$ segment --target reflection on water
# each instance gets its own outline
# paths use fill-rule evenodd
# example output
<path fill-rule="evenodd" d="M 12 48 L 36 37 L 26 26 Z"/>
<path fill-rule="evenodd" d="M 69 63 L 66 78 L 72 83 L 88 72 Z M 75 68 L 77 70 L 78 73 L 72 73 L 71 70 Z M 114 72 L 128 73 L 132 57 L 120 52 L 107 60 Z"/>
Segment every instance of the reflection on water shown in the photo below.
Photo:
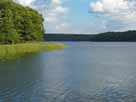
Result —
<path fill-rule="evenodd" d="M 19 60 L 5 63 L 0 63 L 0 102 L 136 102 L 136 62 L 135 64 L 136 58 L 136 43 L 112 43 L 80 42 L 76 43 L 68 42 L 69 47 L 61 51 L 58 51 L 42 53 L 37 54 L 26 57 Z"/>

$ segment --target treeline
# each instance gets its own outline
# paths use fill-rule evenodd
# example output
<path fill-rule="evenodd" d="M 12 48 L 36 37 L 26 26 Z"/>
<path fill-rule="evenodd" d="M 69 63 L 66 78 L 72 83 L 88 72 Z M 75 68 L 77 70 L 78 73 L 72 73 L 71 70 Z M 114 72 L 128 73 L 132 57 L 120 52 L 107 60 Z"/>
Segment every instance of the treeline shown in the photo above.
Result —
<path fill-rule="evenodd" d="M 45 37 L 46 41 L 90 41 L 92 39 L 93 35 L 79 34 L 61 34 L 49 33 L 51 34 L 48 33 L 44 35 L 46 36 Z"/>
<path fill-rule="evenodd" d="M 132 41 L 136 41 L 136 31 L 128 31 L 124 32 L 109 32 L 98 34 L 86 34 L 88 35 L 84 34 L 46 34 L 45 37 L 47 41 L 100 41 L 107 42 L 105 41 L 110 42 L 114 42 L 119 41 L 119 42 L 123 41 L 127 41 L 131 42 Z"/>
<path fill-rule="evenodd" d="M 103 33 L 93 36 L 94 37 L 90 40 L 95 41 L 136 41 L 136 31 L 127 31 L 125 32 L 111 32 Z"/>
<path fill-rule="evenodd" d="M 43 40 L 44 32 L 43 24 L 43 20 L 42 15 L 41 15 L 36 11 L 28 7 L 23 7 L 23 6 L 13 2 L 12 0 L 0 0 L 0 44 L 9 44 L 20 43 L 28 41 L 39 41 Z"/>

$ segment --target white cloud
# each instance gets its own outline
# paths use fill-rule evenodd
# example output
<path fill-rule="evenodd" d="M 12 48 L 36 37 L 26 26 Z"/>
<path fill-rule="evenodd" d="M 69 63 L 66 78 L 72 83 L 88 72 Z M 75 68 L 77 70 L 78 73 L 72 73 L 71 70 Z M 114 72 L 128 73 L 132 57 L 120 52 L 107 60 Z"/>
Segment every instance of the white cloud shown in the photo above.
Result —
<path fill-rule="evenodd" d="M 69 12 L 69 8 L 64 7 L 60 6 L 55 7 L 52 11 L 52 12 L 57 13 L 63 14 Z"/>
<path fill-rule="evenodd" d="M 51 30 L 51 32 L 61 33 L 63 32 L 67 32 L 69 28 L 67 21 L 65 17 L 66 14 L 69 13 L 70 9 L 67 7 L 60 5 L 64 2 L 66 2 L 66 0 L 53 0 L 53 2 L 50 6 L 48 10 L 46 10 L 44 17 L 45 17 L 45 21 L 46 27 L 44 28 L 48 28 L 47 29 L 50 33 L 50 28 Z"/>
<path fill-rule="evenodd" d="M 55 17 L 57 16 L 53 14 L 48 14 L 46 18 L 46 22 L 50 22 L 48 23 L 53 22 L 57 22 L 59 20 Z"/>
<path fill-rule="evenodd" d="M 56 29 L 59 33 L 60 32 L 66 31 L 68 26 L 69 26 L 67 22 L 64 22 L 58 25 L 56 25 Z"/>
<path fill-rule="evenodd" d="M 53 3 L 59 4 L 63 1 L 60 0 L 52 0 Z"/>
<path fill-rule="evenodd" d="M 129 0 L 100 0 L 94 3 L 91 3 L 90 6 L 92 12 L 94 13 L 98 13 L 102 14 L 106 16 L 110 16 L 111 18 L 125 22 L 132 21 L 136 21 L 136 1 L 132 0 L 131 1 Z"/>
<path fill-rule="evenodd" d="M 46 10 L 45 19 L 47 22 L 44 23 L 47 23 L 45 29 L 46 27 L 49 28 L 48 32 L 51 28 L 51 32 L 61 33 L 63 32 L 67 32 L 69 28 L 69 25 L 66 18 L 65 17 L 66 14 L 69 13 L 70 9 L 67 7 L 60 5 L 63 4 L 65 2 L 70 1 L 68 0 L 52 0 L 52 2 L 49 8 L 51 9 Z"/>
<path fill-rule="evenodd" d="M 14 0 L 14 1 L 23 5 L 27 6 L 32 5 L 30 4 L 36 0 Z"/>
<path fill-rule="evenodd" d="M 52 0 L 52 3 L 57 4 L 62 4 L 63 2 L 70 1 L 68 0 Z"/>

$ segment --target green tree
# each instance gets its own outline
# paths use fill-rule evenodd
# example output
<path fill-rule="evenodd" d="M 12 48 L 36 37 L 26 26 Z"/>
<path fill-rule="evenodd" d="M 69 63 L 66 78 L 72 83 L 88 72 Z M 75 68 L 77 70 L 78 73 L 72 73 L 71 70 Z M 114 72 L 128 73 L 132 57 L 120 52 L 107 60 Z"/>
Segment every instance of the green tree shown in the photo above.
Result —
<path fill-rule="evenodd" d="M 43 40 L 44 34 L 43 23 L 43 19 L 41 15 L 36 11 L 28 7 L 24 7 L 21 5 L 15 3 L 11 0 L 1 0 L 0 3 L 0 43 L 3 44 L 17 43 L 21 42 L 30 41 L 39 41 Z"/>

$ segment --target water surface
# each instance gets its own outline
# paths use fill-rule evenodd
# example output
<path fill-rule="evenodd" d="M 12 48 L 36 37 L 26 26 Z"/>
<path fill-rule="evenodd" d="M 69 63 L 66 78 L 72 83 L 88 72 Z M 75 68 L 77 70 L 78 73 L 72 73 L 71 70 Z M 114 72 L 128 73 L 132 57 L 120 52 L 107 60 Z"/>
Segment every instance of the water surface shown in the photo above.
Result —
<path fill-rule="evenodd" d="M 115 42 L 111 43 L 105 42 L 66 42 L 69 47 L 65 49 L 60 51 L 46 52 L 34 54 L 20 59 L 17 61 L 13 61 L 4 63 L 0 63 L 0 102 L 136 102 L 136 43 L 123 43 Z"/>

